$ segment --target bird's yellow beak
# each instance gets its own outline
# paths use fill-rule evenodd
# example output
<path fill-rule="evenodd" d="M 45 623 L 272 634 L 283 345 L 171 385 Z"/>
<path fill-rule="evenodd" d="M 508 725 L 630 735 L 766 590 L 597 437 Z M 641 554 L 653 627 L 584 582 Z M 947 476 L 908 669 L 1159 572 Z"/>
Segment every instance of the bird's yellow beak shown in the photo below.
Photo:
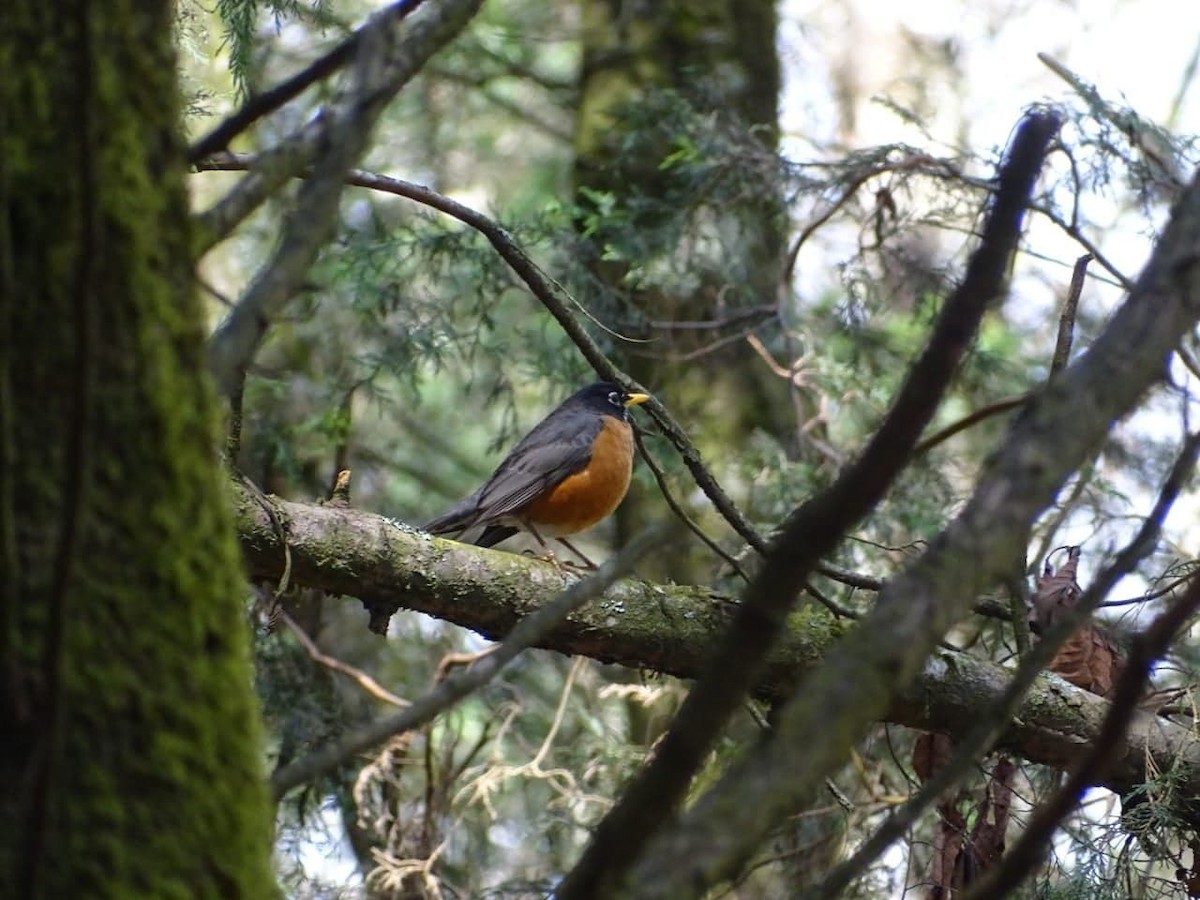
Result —
<path fill-rule="evenodd" d="M 642 404 L 648 401 L 652 397 L 648 394 L 642 393 L 632 393 L 627 396 L 624 406 L 628 407 Z"/>

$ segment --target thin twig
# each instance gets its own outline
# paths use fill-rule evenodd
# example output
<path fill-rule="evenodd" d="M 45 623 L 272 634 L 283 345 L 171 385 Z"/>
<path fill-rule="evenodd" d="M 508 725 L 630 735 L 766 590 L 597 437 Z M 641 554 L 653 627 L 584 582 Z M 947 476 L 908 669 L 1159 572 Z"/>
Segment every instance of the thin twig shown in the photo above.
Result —
<path fill-rule="evenodd" d="M 281 619 L 290 630 L 312 660 L 323 667 L 347 676 L 373 697 L 383 702 L 402 708 L 410 706 L 409 702 L 387 690 L 368 674 L 345 662 L 322 652 L 315 642 L 291 616 L 281 610 L 279 614 Z"/>
<path fill-rule="evenodd" d="M 1065 300 L 1060 318 L 1055 350 L 1052 360 L 1050 372 L 1050 378 L 1064 370 L 1069 360 L 1073 340 L 1077 308 L 1085 278 L 1088 264 L 1093 258 L 1092 254 L 1086 253 L 1076 260 L 1067 296 Z"/>
<path fill-rule="evenodd" d="M 1056 210 L 1044 204 L 1032 203 L 1029 208 L 1041 215 L 1057 226 L 1084 248 L 1087 253 L 1116 280 L 1122 289 L 1130 292 L 1134 287 L 1134 281 L 1119 269 L 1099 248 L 1097 244 L 1083 234 L 1079 227 L 1063 218 Z"/>
<path fill-rule="evenodd" d="M 854 588 L 878 592 L 882 588 L 884 580 L 877 577 L 863 574 L 831 564 L 822 562 L 815 566 L 816 572 L 844 585 Z"/>
<path fill-rule="evenodd" d="M 692 350 L 680 353 L 661 354 L 656 357 L 672 363 L 681 363 L 692 362 L 718 352 L 731 345 L 752 337 L 759 324 L 753 324 L 731 334 L 725 335 Z M 648 352 L 644 351 L 638 355 L 645 356 L 653 356 Z"/>
<path fill-rule="evenodd" d="M 812 234 L 832 218 L 857 192 L 865 182 L 890 168 L 890 166 L 874 168 L 860 175 L 851 181 L 836 200 L 804 229 L 797 237 L 789 251 L 781 282 L 786 286 L 792 279 L 800 251 Z"/>
<path fill-rule="evenodd" d="M 805 585 L 804 590 L 819 603 L 837 617 L 853 619 L 857 619 L 861 618 L 861 613 L 842 606 L 831 599 L 810 583 Z"/>
<path fill-rule="evenodd" d="M 711 550 L 722 559 L 745 581 L 749 581 L 749 577 L 734 556 L 726 551 L 712 538 L 702 528 L 682 507 L 674 495 L 667 482 L 665 472 L 647 448 L 640 429 L 634 428 L 634 438 L 640 453 L 654 477 L 661 494 L 674 515 Z"/>
<path fill-rule="evenodd" d="M 231 141 L 255 122 L 287 103 L 313 84 L 333 74 L 352 58 L 361 40 L 365 24 L 323 56 L 290 78 L 268 90 L 248 98 L 244 104 L 208 134 L 191 145 L 188 150 L 188 162 L 193 165 L 219 151 L 226 149 Z M 398 23 L 419 6 L 423 0 L 400 0 L 378 15 Z"/>
<path fill-rule="evenodd" d="M 1137 596 L 1120 600 L 1106 601 L 1099 605 L 1103 608 L 1124 607 L 1149 602 L 1171 594 L 1180 587 L 1195 579 L 1200 573 L 1200 567 L 1185 575 L 1170 582 L 1163 588 Z"/>
<path fill-rule="evenodd" d="M 913 451 L 913 457 L 922 456 L 935 447 L 959 433 L 985 420 L 1018 408 L 1026 403 L 1030 395 L 1026 393 L 1021 395 L 994 402 L 971 413 L 943 428 L 919 443 Z"/>
<path fill-rule="evenodd" d="M 451 652 L 444 654 L 437 664 L 434 677 L 434 682 L 442 682 L 454 669 L 470 666 L 486 656 L 494 652 L 499 645 L 495 644 L 482 650 L 469 652 Z"/>
<path fill-rule="evenodd" d="M 760 305 L 738 311 L 722 318 L 703 320 L 654 320 L 646 322 L 647 327 L 662 330 L 716 330 L 734 325 L 742 325 L 748 322 L 757 324 L 778 316 L 778 309 L 773 305 Z"/>

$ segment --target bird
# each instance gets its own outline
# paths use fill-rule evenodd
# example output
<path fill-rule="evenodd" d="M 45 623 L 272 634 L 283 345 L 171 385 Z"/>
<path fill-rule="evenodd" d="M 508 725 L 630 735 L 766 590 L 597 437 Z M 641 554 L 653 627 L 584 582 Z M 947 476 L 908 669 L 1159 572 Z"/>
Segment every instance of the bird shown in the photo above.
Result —
<path fill-rule="evenodd" d="M 558 406 L 521 439 L 482 486 L 424 527 L 433 535 L 453 535 L 483 525 L 483 532 L 471 542 L 482 547 L 491 547 L 521 530 L 528 531 L 553 559 L 546 539 L 557 539 L 593 569 L 595 565 L 566 539 L 587 529 L 609 516 L 624 499 L 631 481 L 634 445 L 629 409 L 650 399 L 649 394 L 630 392 L 611 382 L 598 382 L 581 389 Z"/>

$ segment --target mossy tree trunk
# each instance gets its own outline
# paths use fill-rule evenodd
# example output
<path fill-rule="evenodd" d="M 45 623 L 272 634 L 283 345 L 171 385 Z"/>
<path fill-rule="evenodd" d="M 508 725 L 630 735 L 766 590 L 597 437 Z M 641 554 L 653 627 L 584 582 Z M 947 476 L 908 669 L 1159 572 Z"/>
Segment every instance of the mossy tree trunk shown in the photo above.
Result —
<path fill-rule="evenodd" d="M 259 735 L 241 607 L 244 590 L 218 461 L 214 406 L 205 384 L 201 309 L 194 293 L 170 3 L 7 0 L 0 13 L 0 489 L 0 897 L 270 897 L 275 890 L 270 867 L 270 820 L 259 755 Z"/>

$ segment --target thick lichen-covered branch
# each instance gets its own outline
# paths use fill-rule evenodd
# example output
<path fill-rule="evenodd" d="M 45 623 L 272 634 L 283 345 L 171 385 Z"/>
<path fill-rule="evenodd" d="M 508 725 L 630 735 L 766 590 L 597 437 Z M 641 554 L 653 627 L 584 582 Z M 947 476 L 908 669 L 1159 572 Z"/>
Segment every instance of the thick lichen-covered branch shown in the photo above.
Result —
<path fill-rule="evenodd" d="M 261 501 L 242 491 L 236 497 L 240 535 L 252 578 L 277 579 L 284 573 L 286 536 L 292 583 L 360 599 L 378 626 L 396 609 L 418 610 L 497 639 L 520 619 L 559 593 L 574 577 L 543 561 L 431 537 L 414 529 L 366 512 L 270 500 L 283 532 L 275 526 Z M 706 666 L 735 609 L 736 601 L 703 587 L 654 584 L 632 579 L 621 581 L 545 635 L 538 646 L 691 679 Z M 961 737 L 1001 695 L 1010 675 L 1004 668 L 968 655 L 940 651 L 929 658 L 914 682 L 897 696 L 882 718 L 887 721 Z M 1034 762 L 1065 769 L 1097 734 L 1108 704 L 1050 675 L 1039 679 L 1021 704 L 1000 746 Z M 1200 790 L 1200 748 L 1185 728 L 1163 719 L 1143 714 L 1136 717 L 1113 766 L 1101 776 L 1099 783 L 1123 791 L 1143 780 L 1147 760 L 1164 769 L 1179 767 L 1189 793 Z M 800 676 L 816 667 L 849 627 L 818 607 L 807 607 L 792 615 L 785 638 L 773 653 L 755 694 L 766 701 L 784 697 Z"/>

